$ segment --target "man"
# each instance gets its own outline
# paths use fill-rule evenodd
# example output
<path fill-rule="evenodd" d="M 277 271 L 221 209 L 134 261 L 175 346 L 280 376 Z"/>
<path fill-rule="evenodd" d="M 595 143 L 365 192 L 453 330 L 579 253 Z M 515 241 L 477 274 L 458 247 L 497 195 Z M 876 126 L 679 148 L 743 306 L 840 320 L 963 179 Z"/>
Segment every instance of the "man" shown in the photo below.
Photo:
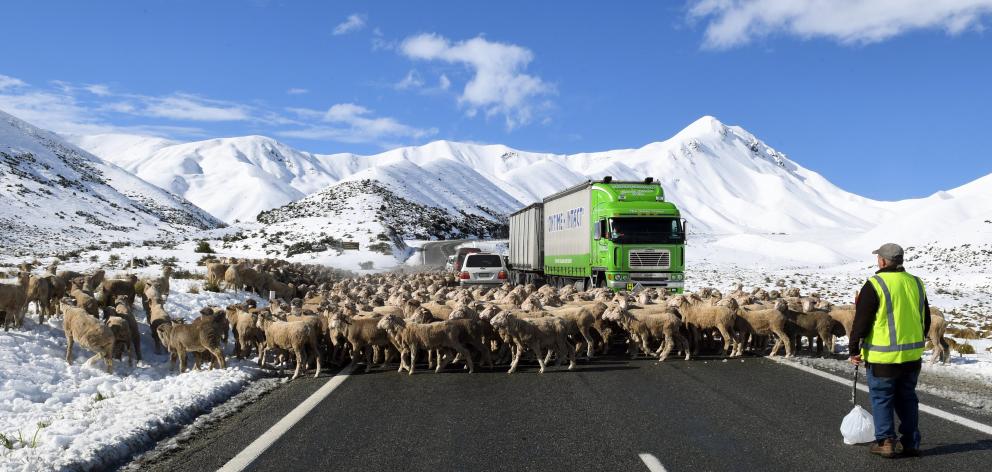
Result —
<path fill-rule="evenodd" d="M 875 251 L 879 269 L 863 286 L 856 300 L 856 311 L 850 343 L 850 362 L 855 365 L 866 364 L 876 441 L 871 447 L 870 452 L 890 459 L 900 454 L 918 457 L 920 453 L 920 435 L 918 427 L 918 400 L 915 390 L 921 366 L 921 359 L 930 322 L 929 308 L 923 283 L 920 279 L 906 272 L 903 266 L 903 247 L 888 242 Z M 899 432 L 901 436 L 898 444 L 893 413 L 900 419 Z"/>

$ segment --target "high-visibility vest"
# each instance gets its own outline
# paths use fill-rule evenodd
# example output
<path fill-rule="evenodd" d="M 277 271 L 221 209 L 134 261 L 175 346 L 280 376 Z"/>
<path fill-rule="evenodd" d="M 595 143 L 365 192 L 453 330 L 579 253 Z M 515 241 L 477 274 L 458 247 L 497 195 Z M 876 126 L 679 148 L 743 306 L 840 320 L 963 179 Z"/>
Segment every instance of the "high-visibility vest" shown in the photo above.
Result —
<path fill-rule="evenodd" d="M 882 364 L 904 363 L 921 359 L 925 344 L 924 322 L 925 288 L 920 279 L 906 272 L 880 272 L 869 280 L 877 294 L 880 303 L 873 327 L 862 344 L 862 358 L 867 362 Z"/>

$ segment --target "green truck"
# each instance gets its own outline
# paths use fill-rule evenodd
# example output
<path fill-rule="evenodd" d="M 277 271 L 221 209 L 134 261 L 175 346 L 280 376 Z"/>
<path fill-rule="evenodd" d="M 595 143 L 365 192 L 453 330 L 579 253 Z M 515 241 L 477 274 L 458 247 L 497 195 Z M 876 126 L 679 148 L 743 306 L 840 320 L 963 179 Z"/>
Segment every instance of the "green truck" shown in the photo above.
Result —
<path fill-rule="evenodd" d="M 509 254 L 510 279 L 518 283 L 546 283 L 556 286 L 575 284 L 577 288 L 607 287 L 616 291 L 652 287 L 672 293 L 682 293 L 684 282 L 684 250 L 686 224 L 675 204 L 666 201 L 661 185 L 649 177 L 641 181 L 615 181 L 608 176 L 598 181 L 587 181 L 549 196 L 510 215 Z"/>

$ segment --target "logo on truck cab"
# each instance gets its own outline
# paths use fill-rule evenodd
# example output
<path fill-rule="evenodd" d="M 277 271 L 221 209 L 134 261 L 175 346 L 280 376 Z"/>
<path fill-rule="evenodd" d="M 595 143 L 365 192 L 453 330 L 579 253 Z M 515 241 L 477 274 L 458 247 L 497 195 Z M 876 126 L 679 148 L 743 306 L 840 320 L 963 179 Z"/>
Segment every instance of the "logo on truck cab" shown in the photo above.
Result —
<path fill-rule="evenodd" d="M 584 209 L 585 208 L 579 207 L 547 216 L 547 227 L 549 233 L 553 232 L 566 230 L 581 227 L 583 219 Z"/>

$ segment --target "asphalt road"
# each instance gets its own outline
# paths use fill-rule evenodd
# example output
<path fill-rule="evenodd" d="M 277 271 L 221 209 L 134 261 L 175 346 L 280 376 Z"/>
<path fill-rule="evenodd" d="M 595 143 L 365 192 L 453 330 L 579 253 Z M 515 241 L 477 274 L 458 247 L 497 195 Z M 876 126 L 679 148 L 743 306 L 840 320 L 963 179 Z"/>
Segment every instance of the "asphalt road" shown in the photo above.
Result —
<path fill-rule="evenodd" d="M 531 366 L 513 375 L 482 371 L 470 375 L 457 370 L 437 375 L 426 371 L 410 377 L 388 370 L 354 374 L 250 465 L 249 470 L 531 470 L 554 471 L 647 470 L 638 454 L 653 454 L 668 471 L 691 470 L 987 470 L 992 460 L 992 438 L 926 414 L 921 415 L 924 458 L 888 460 L 868 455 L 866 446 L 844 446 L 839 431 L 840 420 L 850 409 L 847 387 L 764 359 L 667 361 L 661 365 L 649 360 L 632 361 L 615 357 L 579 365 L 575 372 L 556 370 L 539 376 Z M 201 471 L 219 468 L 327 379 L 293 381 L 154 464 L 143 464 L 141 471 Z M 924 403 L 951 410 L 954 404 L 924 395 Z"/>

